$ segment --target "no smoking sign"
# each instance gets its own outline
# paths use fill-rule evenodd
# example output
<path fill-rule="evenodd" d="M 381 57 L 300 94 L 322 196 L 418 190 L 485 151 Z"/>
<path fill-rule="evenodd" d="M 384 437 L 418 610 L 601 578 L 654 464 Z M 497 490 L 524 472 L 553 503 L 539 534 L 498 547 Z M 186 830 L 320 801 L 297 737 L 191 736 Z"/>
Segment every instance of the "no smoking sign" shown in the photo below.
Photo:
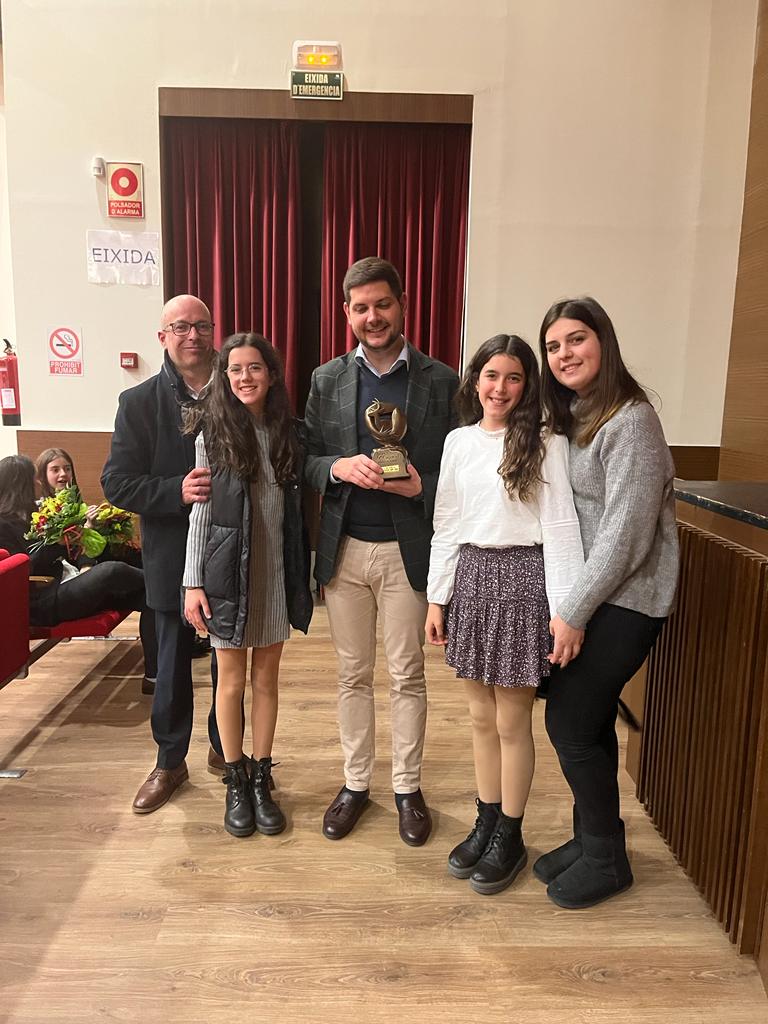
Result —
<path fill-rule="evenodd" d="M 108 215 L 112 217 L 140 219 L 144 217 L 143 204 L 143 169 L 141 163 L 107 163 L 107 185 Z"/>
<path fill-rule="evenodd" d="M 76 376 L 83 376 L 83 371 L 81 330 L 68 327 L 58 327 L 48 330 L 48 349 L 49 371 L 51 375 Z"/>

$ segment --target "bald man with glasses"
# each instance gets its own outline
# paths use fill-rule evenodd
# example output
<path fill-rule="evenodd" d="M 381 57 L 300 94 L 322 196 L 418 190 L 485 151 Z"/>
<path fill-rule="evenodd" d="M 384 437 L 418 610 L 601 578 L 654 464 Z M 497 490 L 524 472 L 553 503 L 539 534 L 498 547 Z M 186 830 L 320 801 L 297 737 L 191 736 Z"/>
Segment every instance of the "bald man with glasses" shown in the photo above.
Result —
<path fill-rule="evenodd" d="M 132 806 L 135 813 L 150 813 L 162 806 L 188 777 L 186 762 L 193 722 L 192 649 L 195 633 L 182 619 L 180 597 L 190 508 L 194 502 L 206 502 L 210 494 L 210 470 L 195 468 L 194 437 L 182 434 L 183 407 L 197 400 L 210 380 L 214 358 L 212 317 L 206 305 L 194 295 L 178 295 L 167 302 L 162 311 L 158 338 L 165 351 L 161 372 L 121 394 L 109 456 L 100 481 L 108 500 L 141 516 L 142 551 L 148 605 L 155 610 L 158 640 L 158 671 L 151 717 L 152 732 L 158 749 L 156 765 L 139 790 Z M 222 752 L 213 713 L 209 717 L 209 733 L 214 751 Z"/>

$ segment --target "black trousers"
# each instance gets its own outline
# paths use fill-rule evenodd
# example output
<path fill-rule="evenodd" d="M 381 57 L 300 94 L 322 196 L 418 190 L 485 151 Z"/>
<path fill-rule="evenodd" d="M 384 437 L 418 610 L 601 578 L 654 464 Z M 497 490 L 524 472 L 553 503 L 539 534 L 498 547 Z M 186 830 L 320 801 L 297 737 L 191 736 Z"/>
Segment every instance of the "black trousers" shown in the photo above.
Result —
<path fill-rule="evenodd" d="M 145 663 L 145 675 L 154 678 L 157 673 L 157 642 L 155 628 L 154 613 L 146 607 L 143 572 L 139 569 L 117 561 L 106 561 L 97 564 L 57 587 L 53 612 L 56 623 L 90 616 L 107 609 L 123 610 L 128 609 L 140 611 L 140 631 Z"/>
<path fill-rule="evenodd" d="M 151 715 L 152 734 L 158 747 L 157 767 L 172 768 L 178 766 L 188 753 L 193 721 L 192 644 L 195 632 L 176 611 L 155 611 L 158 645 L 158 669 Z M 209 740 L 214 748 L 221 754 L 221 743 L 215 717 L 215 692 L 218 670 L 214 651 L 211 658 L 211 671 L 213 690 L 212 706 L 208 721 Z"/>
<path fill-rule="evenodd" d="M 583 831 L 590 835 L 601 836 L 614 835 L 620 828 L 618 776 L 618 743 L 615 727 L 618 700 L 624 686 L 643 663 L 656 641 L 665 619 L 649 617 L 639 612 L 604 603 L 597 610 L 587 626 L 585 641 L 579 656 L 563 669 L 554 668 L 549 683 L 545 716 L 547 732 L 558 756 L 563 773 L 571 789 Z"/>

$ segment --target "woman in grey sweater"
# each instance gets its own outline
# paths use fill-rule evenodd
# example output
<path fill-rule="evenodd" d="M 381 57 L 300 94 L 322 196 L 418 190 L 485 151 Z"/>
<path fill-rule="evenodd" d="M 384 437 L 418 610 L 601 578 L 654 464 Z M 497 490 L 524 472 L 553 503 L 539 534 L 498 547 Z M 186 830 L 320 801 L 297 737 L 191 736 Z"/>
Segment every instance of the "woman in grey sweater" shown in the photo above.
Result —
<path fill-rule="evenodd" d="M 618 748 L 615 726 L 618 699 L 623 687 L 646 659 L 673 605 L 678 573 L 678 553 L 673 490 L 674 465 L 657 416 L 643 390 L 624 366 L 612 322 L 601 306 L 589 297 L 555 303 L 545 315 L 540 332 L 542 363 L 542 393 L 550 430 L 569 437 L 570 475 L 584 548 L 585 566 L 549 626 L 555 643 L 550 660 L 559 667 L 550 680 L 546 713 L 546 727 L 574 797 L 574 838 L 539 859 L 532 870 L 547 885 L 548 896 L 558 905 L 571 910 L 591 906 L 628 888 L 633 880 L 626 853 L 623 823 L 619 815 Z"/>

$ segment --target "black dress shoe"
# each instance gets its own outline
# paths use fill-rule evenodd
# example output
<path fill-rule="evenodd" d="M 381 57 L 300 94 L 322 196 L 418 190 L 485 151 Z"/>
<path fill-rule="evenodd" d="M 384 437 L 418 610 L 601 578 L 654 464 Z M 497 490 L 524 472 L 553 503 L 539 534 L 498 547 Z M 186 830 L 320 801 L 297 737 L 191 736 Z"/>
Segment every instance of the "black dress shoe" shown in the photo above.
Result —
<path fill-rule="evenodd" d="M 155 691 L 156 677 L 149 677 L 145 675 L 143 678 L 141 686 L 141 693 L 144 695 L 153 695 Z"/>
<path fill-rule="evenodd" d="M 430 813 L 427 807 L 420 789 L 414 793 L 398 796 L 399 831 L 400 837 L 409 846 L 422 846 L 427 840 L 431 832 L 432 824 Z"/>
<path fill-rule="evenodd" d="M 351 832 L 369 801 L 368 790 L 356 794 L 343 786 L 326 811 L 323 820 L 322 832 L 327 838 L 335 840 L 343 838 Z"/>

